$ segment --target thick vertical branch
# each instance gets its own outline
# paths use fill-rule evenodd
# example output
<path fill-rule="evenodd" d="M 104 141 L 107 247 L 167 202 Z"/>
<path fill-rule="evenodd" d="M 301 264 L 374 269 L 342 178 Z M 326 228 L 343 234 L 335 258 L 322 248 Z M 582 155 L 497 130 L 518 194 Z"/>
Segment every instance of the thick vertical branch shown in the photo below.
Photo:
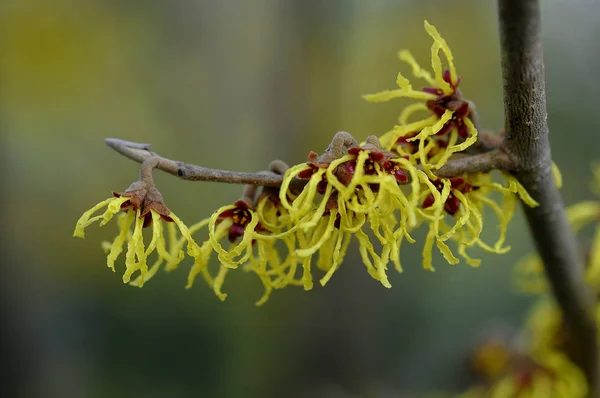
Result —
<path fill-rule="evenodd" d="M 551 155 L 548 134 L 542 45 L 540 35 L 540 17 L 539 0 L 499 0 L 499 12 L 505 115 L 505 148 L 510 157 L 519 165 L 516 177 L 541 205 L 535 208 L 524 206 L 527 219 L 538 250 L 545 264 L 545 269 L 556 299 L 562 310 L 574 347 L 573 357 L 586 374 L 593 391 L 598 392 L 595 386 L 597 379 L 597 348 L 592 296 L 584 282 L 584 268 L 576 247 L 575 238 L 568 224 L 561 196 L 555 187 L 551 167 Z"/>

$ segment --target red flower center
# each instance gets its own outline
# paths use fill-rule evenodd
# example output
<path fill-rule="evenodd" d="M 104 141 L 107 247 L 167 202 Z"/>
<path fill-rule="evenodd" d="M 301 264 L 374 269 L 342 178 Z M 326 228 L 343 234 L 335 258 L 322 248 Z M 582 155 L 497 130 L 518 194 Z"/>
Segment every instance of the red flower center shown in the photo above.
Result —
<path fill-rule="evenodd" d="M 454 192 L 459 192 L 465 194 L 479 187 L 474 187 L 462 177 L 450 178 L 451 189 L 449 195 L 444 204 L 444 208 L 447 213 L 453 216 L 459 211 L 461 202 L 456 196 Z M 435 202 L 435 198 L 432 192 L 425 199 L 422 206 L 424 208 L 430 208 Z M 431 181 L 437 191 L 442 192 L 444 185 L 440 179 Z"/>
<path fill-rule="evenodd" d="M 424 88 L 423 91 L 437 96 L 436 99 L 427 101 L 426 105 L 437 117 L 441 117 L 447 110 L 454 111 L 452 119 L 448 121 L 436 135 L 441 136 L 447 135 L 455 128 L 457 128 L 459 137 L 464 139 L 468 138 L 469 133 L 468 128 L 465 124 L 463 119 L 469 115 L 469 104 L 461 99 L 461 94 L 458 86 L 462 79 L 459 77 L 456 82 L 453 82 L 449 71 L 445 70 L 443 73 L 443 80 L 449 84 L 452 89 L 452 93 L 446 95 L 441 88 Z"/>
<path fill-rule="evenodd" d="M 230 217 L 233 222 L 229 229 L 228 236 L 229 241 L 232 243 L 238 238 L 244 235 L 245 230 L 252 218 L 249 206 L 244 200 L 239 200 L 234 203 L 235 208 L 224 211 L 218 215 L 217 224 Z M 257 224 L 256 230 L 262 227 Z"/>

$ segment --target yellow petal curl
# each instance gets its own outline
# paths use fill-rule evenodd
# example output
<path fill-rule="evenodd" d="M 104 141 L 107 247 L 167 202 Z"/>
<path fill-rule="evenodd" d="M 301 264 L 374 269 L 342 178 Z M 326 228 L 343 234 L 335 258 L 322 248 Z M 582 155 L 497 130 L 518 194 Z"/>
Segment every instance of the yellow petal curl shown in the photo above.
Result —
<path fill-rule="evenodd" d="M 78 221 L 77 221 L 73 236 L 82 238 L 86 237 L 84 231 L 86 227 L 97 221 L 101 220 L 99 226 L 103 226 L 111 220 L 113 216 L 119 212 L 121 204 L 131 199 L 130 198 L 121 196 L 122 197 L 113 197 L 100 202 L 82 214 Z M 106 211 L 103 214 L 91 217 L 92 215 L 103 207 L 107 207 Z"/>

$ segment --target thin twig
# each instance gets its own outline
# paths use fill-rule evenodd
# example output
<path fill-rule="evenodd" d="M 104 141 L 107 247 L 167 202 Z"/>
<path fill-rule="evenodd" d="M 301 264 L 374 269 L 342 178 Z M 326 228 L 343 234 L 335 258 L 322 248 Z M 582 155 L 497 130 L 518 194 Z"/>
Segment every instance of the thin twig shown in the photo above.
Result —
<path fill-rule="evenodd" d="M 551 166 L 551 155 L 548 134 L 542 46 L 540 35 L 541 18 L 538 0 L 499 0 L 499 14 L 506 131 L 504 148 L 509 156 L 520 166 L 515 176 L 527 190 L 541 205 L 535 208 L 524 206 L 530 228 L 538 250 L 544 262 L 547 275 L 558 303 L 561 308 L 574 350 L 573 359 L 584 372 L 590 384 L 590 396 L 598 397 L 597 348 L 593 297 L 584 282 L 584 267 L 578 252 L 575 239 L 567 220 L 562 199 L 554 184 Z"/>
<path fill-rule="evenodd" d="M 208 181 L 243 184 L 251 184 L 263 186 L 280 186 L 283 180 L 283 175 L 272 173 L 261 173 L 235 172 L 208 168 L 165 158 L 150 150 L 151 145 L 130 142 L 112 138 L 106 138 L 105 143 L 114 150 L 128 158 L 139 163 L 151 158 L 156 159 L 157 163 L 156 168 L 186 180 L 201 181 Z M 502 150 L 494 150 L 489 152 L 452 159 L 441 168 L 434 173 L 440 177 L 445 178 L 457 176 L 465 173 L 486 172 L 495 169 L 510 171 L 514 168 L 514 164 Z M 295 179 L 292 185 L 296 187 L 300 187 L 305 184 L 306 180 Z"/>
<path fill-rule="evenodd" d="M 165 158 L 150 150 L 151 145 L 136 143 L 112 138 L 108 138 L 104 140 L 108 146 L 126 157 L 139 163 L 143 162 L 149 158 L 155 157 L 159 160 L 155 168 L 179 177 L 185 180 L 208 181 L 222 182 L 240 184 L 253 184 L 265 186 L 280 186 L 282 181 L 282 176 L 275 174 L 268 174 L 241 172 L 235 172 L 217 169 L 213 169 L 172 160 Z"/>

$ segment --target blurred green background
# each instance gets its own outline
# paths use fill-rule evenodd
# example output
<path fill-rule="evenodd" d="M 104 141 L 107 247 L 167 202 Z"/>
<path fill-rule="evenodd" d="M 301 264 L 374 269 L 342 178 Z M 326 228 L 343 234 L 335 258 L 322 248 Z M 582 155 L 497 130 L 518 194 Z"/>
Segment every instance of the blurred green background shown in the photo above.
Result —
<path fill-rule="evenodd" d="M 374 105 L 363 101 L 360 95 L 392 87 L 402 65 L 395 56 L 399 48 L 410 48 L 423 65 L 428 63 L 430 40 L 422 27 L 425 18 L 435 25 L 452 47 L 465 95 L 476 102 L 485 127 L 497 131 L 504 124 L 495 1 L 309 0 L 197 1 L 3 0 L 0 4 L 0 124 L 3 167 L 2 361 L 4 397 L 192 397 L 418 397 L 433 389 L 462 390 L 468 381 L 464 365 L 470 348 L 491 330 L 517 328 L 533 299 L 516 295 L 510 283 L 511 265 L 532 247 L 520 212 L 511 226 L 509 242 L 514 250 L 503 256 L 484 255 L 482 267 L 448 266 L 438 259 L 435 274 L 420 270 L 420 245 L 403 246 L 404 274 L 390 273 L 390 291 L 369 278 L 354 249 L 328 286 L 308 292 L 292 288 L 275 292 L 265 307 L 255 308 L 253 303 L 262 293 L 257 279 L 240 272 L 232 274 L 224 287 L 230 297 L 222 304 L 200 280 L 192 290 L 184 290 L 189 260 L 172 274 L 161 273 L 141 290 L 121 284 L 120 275 L 108 271 L 99 241 L 113 236 L 115 227 L 89 229 L 86 241 L 72 239 L 73 225 L 82 212 L 115 191 L 125 189 L 137 176 L 138 166 L 108 149 L 101 139 L 109 137 L 152 143 L 156 151 L 167 157 L 211 167 L 249 171 L 262 169 L 275 157 L 294 163 L 302 162 L 310 150 L 322 151 L 335 131 L 347 130 L 359 139 L 386 131 L 394 124 L 403 101 Z M 597 108 L 600 20 L 600 3 L 594 0 L 544 0 L 543 15 L 549 118 L 554 157 L 564 173 L 567 204 L 589 197 L 590 163 L 598 157 Z M 169 207 L 190 224 L 239 197 L 241 187 L 185 181 L 157 172 L 154 177 Z"/>

